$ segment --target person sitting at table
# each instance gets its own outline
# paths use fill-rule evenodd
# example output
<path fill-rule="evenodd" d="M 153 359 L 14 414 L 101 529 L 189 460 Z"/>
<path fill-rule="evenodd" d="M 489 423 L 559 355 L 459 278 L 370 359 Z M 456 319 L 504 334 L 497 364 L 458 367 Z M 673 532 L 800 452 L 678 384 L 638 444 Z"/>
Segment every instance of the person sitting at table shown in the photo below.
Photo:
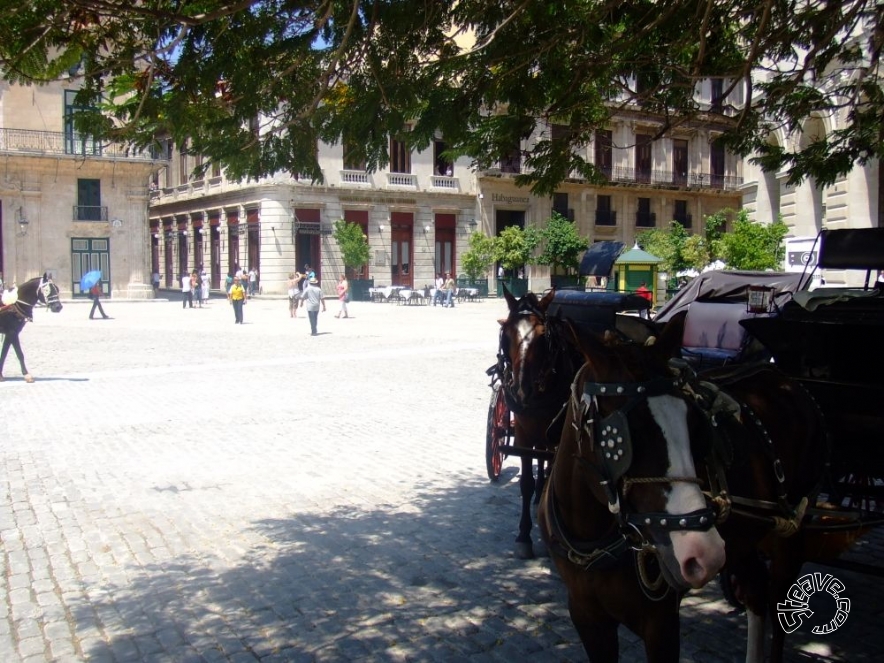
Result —
<path fill-rule="evenodd" d="M 433 297 L 433 305 L 434 307 L 437 303 L 444 304 L 444 299 L 445 293 L 443 287 L 445 282 L 441 273 L 438 273 L 435 282 L 435 291 Z"/>
<path fill-rule="evenodd" d="M 454 297 L 456 289 L 455 280 L 450 274 L 446 274 L 447 278 L 443 286 L 443 290 L 445 291 L 445 297 L 446 297 L 444 305 L 446 307 L 454 307 Z"/>

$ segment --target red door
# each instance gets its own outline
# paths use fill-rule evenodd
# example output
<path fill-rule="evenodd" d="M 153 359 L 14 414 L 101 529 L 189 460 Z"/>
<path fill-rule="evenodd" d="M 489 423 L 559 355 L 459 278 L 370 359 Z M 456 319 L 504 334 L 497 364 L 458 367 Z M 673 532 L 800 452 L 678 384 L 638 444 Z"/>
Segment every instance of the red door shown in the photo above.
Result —
<path fill-rule="evenodd" d="M 413 287 L 413 257 L 412 253 L 413 245 L 413 225 L 397 224 L 391 227 L 391 285 L 409 288 Z"/>

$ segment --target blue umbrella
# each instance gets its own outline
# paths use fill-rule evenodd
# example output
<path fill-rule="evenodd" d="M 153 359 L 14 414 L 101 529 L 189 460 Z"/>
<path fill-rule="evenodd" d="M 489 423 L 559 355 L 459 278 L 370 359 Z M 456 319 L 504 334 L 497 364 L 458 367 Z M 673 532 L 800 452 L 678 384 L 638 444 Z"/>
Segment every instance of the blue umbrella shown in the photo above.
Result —
<path fill-rule="evenodd" d="M 88 291 L 101 280 L 101 270 L 94 270 L 88 272 L 82 276 L 80 281 L 81 291 L 84 292 Z"/>

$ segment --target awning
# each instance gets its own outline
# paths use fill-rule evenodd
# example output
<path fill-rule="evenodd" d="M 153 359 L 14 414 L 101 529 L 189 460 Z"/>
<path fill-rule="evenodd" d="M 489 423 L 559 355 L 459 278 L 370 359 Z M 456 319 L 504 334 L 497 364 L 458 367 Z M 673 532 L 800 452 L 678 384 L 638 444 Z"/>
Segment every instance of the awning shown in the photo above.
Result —
<path fill-rule="evenodd" d="M 625 245 L 623 242 L 615 241 L 601 241 L 593 244 L 587 249 L 582 258 L 579 269 L 579 276 L 610 277 L 615 262 L 621 253 Z"/>

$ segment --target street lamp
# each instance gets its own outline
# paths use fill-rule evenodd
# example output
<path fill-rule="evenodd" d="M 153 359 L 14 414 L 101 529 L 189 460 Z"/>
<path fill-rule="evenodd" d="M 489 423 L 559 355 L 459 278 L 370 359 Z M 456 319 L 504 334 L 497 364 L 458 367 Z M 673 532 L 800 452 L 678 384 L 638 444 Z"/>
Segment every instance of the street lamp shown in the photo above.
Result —
<path fill-rule="evenodd" d="M 22 207 L 19 207 L 17 217 L 18 215 L 19 234 L 23 236 L 27 234 L 28 229 L 29 221 L 28 219 L 24 217 L 23 211 Z"/>

